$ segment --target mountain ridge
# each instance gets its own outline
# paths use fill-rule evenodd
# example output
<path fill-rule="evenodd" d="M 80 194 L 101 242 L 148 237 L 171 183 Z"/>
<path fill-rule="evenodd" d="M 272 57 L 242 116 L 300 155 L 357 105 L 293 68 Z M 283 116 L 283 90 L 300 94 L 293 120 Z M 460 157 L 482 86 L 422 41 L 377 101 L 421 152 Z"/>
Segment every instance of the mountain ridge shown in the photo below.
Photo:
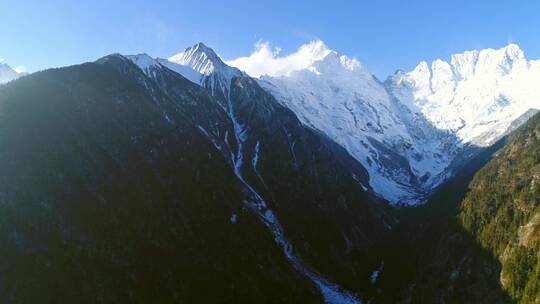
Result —
<path fill-rule="evenodd" d="M 209 75 L 198 85 L 143 55 L 130 57 L 114 54 L 90 63 L 39 72 L 0 87 L 0 128 L 3 151 L 0 155 L 2 190 L 0 194 L 0 242 L 7 249 L 1 252 L 0 273 L 7 284 L 0 286 L 0 298 L 17 302 L 70 302 L 77 298 L 85 302 L 128 302 L 134 298 L 144 301 L 179 302 L 252 302 L 261 297 L 270 302 L 357 303 L 368 297 L 370 274 L 378 267 L 377 244 L 394 222 L 386 206 L 358 184 L 367 182 L 367 173 L 345 150 L 324 135 L 302 125 L 292 111 L 280 104 L 250 77 L 237 77 L 224 84 L 219 76 Z"/>
<path fill-rule="evenodd" d="M 306 162 L 305 157 L 310 155 L 330 152 L 333 158 L 337 158 L 337 167 L 346 166 L 347 178 L 355 182 L 351 186 L 365 195 L 370 195 L 367 188 L 362 185 L 366 183 L 367 175 L 362 167 L 355 163 L 346 152 L 337 149 L 337 145 L 323 134 L 319 134 L 313 130 L 301 126 L 293 112 L 276 101 L 273 96 L 261 88 L 255 80 L 233 68 L 224 67 L 223 69 L 213 70 L 201 78 L 198 85 L 208 90 L 216 99 L 217 104 L 227 116 L 232 125 L 232 129 L 218 131 L 215 126 L 221 125 L 198 126 L 202 133 L 206 135 L 216 148 L 224 154 L 238 178 L 256 198 L 254 205 L 250 207 L 266 222 L 269 229 L 275 234 L 276 242 L 284 246 L 285 253 L 297 269 L 315 282 L 327 300 L 331 302 L 356 302 L 355 297 L 320 275 L 305 266 L 289 247 L 289 241 L 286 236 L 292 225 L 296 226 L 309 219 L 289 218 L 300 206 L 288 206 L 288 197 L 274 202 L 288 186 L 279 193 L 271 190 L 283 182 L 265 178 L 264 162 L 271 161 L 274 168 L 286 167 L 285 163 L 278 163 L 274 160 L 267 160 L 268 149 L 274 150 L 284 144 L 283 148 L 292 160 L 292 170 L 289 183 L 295 179 L 296 172 L 306 166 L 311 167 L 310 162 Z M 160 82 L 159 73 L 149 69 L 136 58 L 129 57 L 135 64 L 139 63 L 141 68 L 146 74 Z M 308 258 L 312 253 L 299 246 L 298 250 L 307 262 L 320 263 L 317 259 Z M 311 138 L 315 135 L 324 139 L 321 143 L 306 145 L 305 138 Z M 328 161 L 318 160 L 312 170 L 319 171 L 318 167 Z M 194 67 L 208 67 L 208 64 L 199 65 L 199 61 L 191 61 Z M 160 60 L 156 59 L 151 66 L 156 69 L 160 68 Z M 392 222 L 379 223 L 381 231 Z M 327 194 L 323 192 L 313 201 L 318 201 Z M 317 269 L 328 269 L 328 265 L 319 264 Z M 230 79 L 226 76 L 220 75 L 222 71 L 234 76 Z M 300 205 L 304 199 L 298 198 L 295 204 Z M 349 227 L 343 227 L 343 232 L 348 234 Z M 266 142 L 273 142 L 272 148 L 266 146 Z M 271 207 L 273 203 L 279 203 L 275 209 Z M 195 58 L 205 58 L 196 53 Z M 352 235 L 345 238 L 350 239 L 357 237 Z M 345 220 L 346 216 L 342 215 L 340 221 Z M 167 87 L 165 82 L 165 91 L 170 91 Z M 311 233 L 305 233 L 304 239 Z M 289 211 L 279 211 L 284 208 Z M 337 241 L 342 237 L 337 235 Z M 339 246 L 331 250 L 336 251 Z M 223 71 L 227 68 L 231 71 Z"/>
<path fill-rule="evenodd" d="M 515 69 L 519 72 L 526 66 L 536 66 L 535 62 L 527 62 L 520 48 L 513 44 L 498 50 L 468 51 L 450 56 L 454 67 L 442 60 L 435 60 L 430 68 L 426 62 L 422 62 L 411 72 L 398 72 L 382 82 L 375 77 L 355 58 L 350 58 L 330 49 L 320 40 L 302 46 L 297 53 L 283 59 L 282 67 L 255 79 L 282 104 L 293 111 L 302 123 L 325 134 L 342 146 L 369 171 L 369 187 L 380 196 L 395 204 L 413 205 L 424 202 L 429 193 L 453 174 L 455 166 L 473 156 L 478 150 L 506 134 L 512 123 L 532 107 L 537 106 L 535 102 L 509 102 L 504 99 L 494 101 L 492 113 L 504 113 L 509 106 L 513 109 L 509 115 L 500 114 L 501 122 L 488 128 L 479 123 L 476 128 L 483 128 L 474 141 L 461 136 L 460 129 L 434 120 L 437 115 L 429 112 L 438 96 L 450 87 L 444 80 L 445 71 L 452 69 L 452 75 L 459 73 L 460 80 L 474 78 L 473 76 L 496 72 L 496 76 L 504 77 Z M 224 62 L 211 48 L 202 43 L 198 43 L 167 59 L 156 59 L 160 64 L 178 72 L 195 83 L 204 86 L 203 81 L 211 82 L 212 90 L 221 90 L 224 97 L 228 89 L 223 87 L 219 83 L 229 83 L 233 77 L 248 74 L 227 64 L 252 67 L 262 63 L 250 57 L 242 57 L 237 60 Z M 434 95 L 430 104 L 422 99 L 430 92 Z M 477 102 L 481 104 L 491 102 L 484 98 Z M 427 77 L 432 71 L 438 78 Z M 482 144 L 477 141 L 484 137 Z"/>
<path fill-rule="evenodd" d="M 486 258 L 473 239 L 451 223 L 452 211 L 434 203 L 416 208 L 392 208 L 386 203 L 412 205 L 439 198 L 451 187 L 431 198 L 432 191 L 458 173 L 459 191 L 467 188 L 459 182 L 483 165 L 498 146 L 487 143 L 487 148 L 459 136 L 458 128 L 439 129 L 422 110 L 433 106 L 438 95 L 450 96 L 468 80 L 487 79 L 504 89 L 535 66 L 515 47 L 490 51 L 500 55 L 486 67 L 477 67 L 481 52 L 456 56 L 455 62 L 468 62 L 455 67 L 443 62 L 422 63 L 411 73 L 400 72 L 382 83 L 357 61 L 316 43 L 302 50 L 309 59 L 276 72 L 276 76 L 251 77 L 237 68 L 228 66 L 213 50 L 199 43 L 168 59 L 153 58 L 146 54 L 130 55 L 112 54 L 91 63 L 40 72 L 0 86 L 0 140 L 5 148 L 1 155 L 0 242 L 6 250 L 0 253 L 0 275 L 9 284 L 0 286 L 0 299 L 29 302 L 48 297 L 67 301 L 84 294 L 89 300 L 124 301 L 134 298 L 167 302 L 192 301 L 252 301 L 263 295 L 270 302 L 298 302 L 353 303 L 431 298 L 488 301 L 505 293 L 484 296 L 492 288 L 498 289 L 498 262 Z M 538 121 L 537 110 L 521 107 L 520 100 L 494 98 L 476 101 L 487 104 L 486 111 L 497 114 L 510 107 L 511 117 L 485 135 L 486 140 L 507 134 L 529 120 L 528 128 L 505 151 L 518 154 L 521 147 L 535 147 L 524 168 L 538 157 Z M 483 204 L 462 214 L 463 226 L 478 237 L 484 211 L 491 212 L 489 200 L 482 202 L 470 194 L 463 206 Z M 519 244 L 537 243 L 538 216 L 519 222 Z M 536 166 L 533 172 L 517 185 L 537 191 Z M 409 221 L 407 213 L 430 211 L 431 221 Z M 481 270 L 483 265 L 489 265 L 486 284 L 465 272 Z M 515 272 L 503 266 L 505 283 L 515 281 Z M 537 290 L 537 284 L 514 289 L 518 298 L 523 290 Z M 420 240 L 435 240 L 439 234 L 444 238 L 436 243 L 416 244 Z M 476 182 L 474 191 L 482 190 L 486 181 Z M 475 283 L 471 288 L 454 289 L 468 282 Z M 422 266 L 422 256 L 436 262 Z M 494 177 L 499 171 L 488 166 L 486 170 Z M 521 263 L 523 252 L 510 263 Z M 409 276 L 395 275 L 404 268 Z M 496 254 L 505 246 L 496 243 Z M 427 282 L 425 286 L 415 286 L 415 282 Z M 464 260 L 459 249 L 466 248 Z M 488 234 L 488 242 L 498 238 Z M 443 273 L 432 277 L 430 271 Z M 445 235 L 444 227 L 453 228 Z"/>
<path fill-rule="evenodd" d="M 531 108 L 540 108 L 540 91 L 534 87 L 534 80 L 540 76 L 540 61 L 527 61 L 523 52 L 517 45 L 512 44 L 497 50 L 468 51 L 451 56 L 451 62 L 459 67 L 453 68 L 443 60 L 435 60 L 430 68 L 426 62 L 420 63 L 411 73 L 399 72 L 380 82 L 354 58 L 348 58 L 328 49 L 324 56 L 299 70 L 293 71 L 285 75 L 264 75 L 260 77 L 263 86 L 279 98 L 281 102 L 289 107 L 307 124 L 322 131 L 341 144 L 360 162 L 369 170 L 372 177 L 370 181 L 376 192 L 392 202 L 414 204 L 423 200 L 410 200 L 411 196 L 424 196 L 453 174 L 453 166 L 459 158 L 464 161 L 479 149 L 489 145 L 506 134 L 512 123 Z M 448 107 L 437 110 L 437 104 L 444 103 L 444 97 L 452 94 L 452 82 L 447 80 L 449 71 L 460 75 L 456 81 L 472 79 L 478 83 L 488 78 L 493 85 L 480 87 L 487 93 L 474 97 L 477 104 L 457 108 L 450 100 Z M 376 130 L 366 131 L 358 127 L 358 117 L 368 121 L 368 127 L 384 121 L 398 129 L 393 131 L 386 127 L 381 137 Z M 388 157 L 398 163 L 403 156 L 410 166 L 402 166 L 399 173 L 380 160 Z M 356 95 L 366 100 L 371 107 L 360 111 L 353 109 Z M 473 118 L 462 119 L 460 115 L 474 112 L 471 107 L 481 107 L 486 108 Z M 335 80 L 353 71 L 362 76 L 353 81 Z M 303 54 L 304 45 L 298 52 L 283 58 L 299 56 Z M 243 57 L 243 62 L 229 61 L 237 64 L 251 67 Z M 331 124 L 337 116 L 341 120 L 337 127 Z M 462 124 L 465 120 L 468 128 L 456 126 L 456 121 Z M 498 92 L 499 98 L 490 98 L 489 93 Z M 324 45 L 321 41 L 311 43 L 305 46 Z M 408 79 L 412 79 L 415 85 L 403 84 Z M 434 97 L 426 99 L 426 92 L 431 92 Z M 469 91 L 463 89 L 457 93 L 465 94 Z M 470 139 L 463 134 L 474 134 Z M 383 151 L 375 146 L 384 146 Z M 438 77 L 431 77 L 432 71 Z M 343 104 L 336 106 L 336 101 Z"/>

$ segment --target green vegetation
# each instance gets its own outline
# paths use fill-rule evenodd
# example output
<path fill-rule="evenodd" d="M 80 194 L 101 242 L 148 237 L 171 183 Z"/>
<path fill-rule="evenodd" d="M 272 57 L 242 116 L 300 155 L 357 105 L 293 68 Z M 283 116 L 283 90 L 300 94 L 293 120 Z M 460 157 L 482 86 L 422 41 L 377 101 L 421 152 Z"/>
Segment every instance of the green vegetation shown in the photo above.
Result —
<path fill-rule="evenodd" d="M 378 302 L 397 303 L 540 303 L 540 115 L 536 115 L 510 137 L 470 162 L 454 179 L 447 183 L 432 196 L 429 203 L 421 207 L 398 210 L 399 225 L 394 228 L 393 240 L 384 252 L 386 269 L 383 273 L 379 284 L 382 291 L 376 298 Z M 493 158 L 488 162 L 495 150 Z"/>
<path fill-rule="evenodd" d="M 388 247 L 383 250 L 385 269 L 378 283 L 379 293 L 375 298 L 375 303 L 484 303 L 488 304 L 499 303 L 508 303 L 510 300 L 499 284 L 500 263 L 486 250 L 478 245 L 474 238 L 463 229 L 457 219 L 460 204 L 467 192 L 469 184 L 475 173 L 491 159 L 493 152 L 505 144 L 501 141 L 493 147 L 482 152 L 460 171 L 460 173 L 434 193 L 427 204 L 413 208 L 404 208 L 397 210 L 395 215 L 400 223 L 393 228 L 391 240 L 385 242 Z"/>
<path fill-rule="evenodd" d="M 155 78 L 148 77 L 129 61 L 113 54 L 93 63 L 36 73 L 0 88 L 0 248 L 0 303 L 321 303 L 323 299 L 316 285 L 293 266 L 260 217 L 251 209 L 254 196 L 232 170 L 229 150 L 236 150 L 233 127 L 227 114 L 206 90 L 167 70 L 154 71 Z M 387 209 L 359 187 L 351 175 L 351 167 L 359 178 L 367 179 L 367 174 L 342 148 L 301 124 L 292 112 L 282 107 L 252 80 L 237 78 L 230 94 L 237 108 L 236 117 L 241 119 L 249 135 L 243 145 L 243 177 L 263 198 L 277 218 L 296 255 L 311 269 L 332 282 L 362 296 L 371 288 L 370 269 L 378 267 L 379 257 L 374 251 L 376 242 L 385 231 L 383 222 Z"/>
<path fill-rule="evenodd" d="M 196 127 L 200 123 L 211 132 L 213 126 L 224 127 L 213 132 L 233 131 L 222 111 L 204 90 L 173 75 L 160 75 L 161 86 L 113 55 L 96 63 L 38 73 L 0 87 L 0 299 L 10 303 L 98 302 L 195 303 L 265 302 L 272 303 L 315 303 L 323 301 L 315 285 L 293 268 L 262 222 L 242 203 L 250 194 L 234 175 L 227 160 Z M 242 173 L 273 209 L 297 254 L 305 263 L 332 281 L 363 296 L 364 302 L 382 303 L 540 303 L 540 115 L 535 116 L 510 139 L 481 153 L 432 196 L 427 205 L 390 211 L 361 191 L 345 168 L 356 164 L 344 150 L 300 125 L 291 112 L 274 105 L 275 100 L 245 80 L 237 79 L 237 86 L 252 89 L 233 91 L 231 95 L 242 107 L 237 115 L 250 124 L 250 136 L 244 147 L 250 156 L 261 141 L 256 170 L 245 165 Z M 371 283 L 370 274 L 384 265 L 376 283 Z M 362 168 L 356 168 L 359 177 L 368 178 Z M 297 138 L 292 152 L 289 136 Z"/>
<path fill-rule="evenodd" d="M 243 190 L 226 161 L 183 115 L 171 101 L 154 89 L 148 80 L 145 84 L 142 73 L 129 65 L 120 65 L 125 75 L 111 64 L 87 64 L 30 75 L 0 88 L 0 290 L 0 303 L 208 303 L 255 302 L 262 297 L 269 303 L 310 301 L 316 303 L 322 301 L 320 294 L 310 281 L 294 270 L 260 220 L 242 206 Z M 233 213 L 238 215 L 237 223 L 232 225 L 230 218 Z M 163 118 L 164 111 L 175 125 Z"/>
<path fill-rule="evenodd" d="M 539 277 L 540 206 L 540 116 L 536 115 L 514 135 L 509 144 L 497 154 L 496 158 L 478 172 L 470 185 L 470 190 L 463 201 L 458 218 L 464 229 L 474 237 L 482 247 L 488 250 L 502 263 L 501 282 L 504 288 L 515 301 L 521 303 L 540 303 Z"/>
<path fill-rule="evenodd" d="M 540 291 L 539 287 L 540 283 L 540 261 L 538 258 L 538 249 L 528 248 L 524 246 L 518 246 L 507 259 L 504 265 L 503 279 L 506 283 L 505 286 L 511 296 L 522 303 L 537 303 L 539 299 L 538 296 Z"/>

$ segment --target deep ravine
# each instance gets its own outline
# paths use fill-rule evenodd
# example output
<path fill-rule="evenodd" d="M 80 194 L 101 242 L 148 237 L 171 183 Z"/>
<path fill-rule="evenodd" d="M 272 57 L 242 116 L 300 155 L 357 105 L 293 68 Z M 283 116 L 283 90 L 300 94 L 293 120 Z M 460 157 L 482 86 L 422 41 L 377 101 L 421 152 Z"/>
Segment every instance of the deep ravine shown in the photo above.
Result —
<path fill-rule="evenodd" d="M 220 83 L 222 92 L 225 92 L 226 100 L 224 109 L 233 125 L 237 151 L 229 155 L 224 154 L 225 158 L 229 156 L 235 176 L 249 191 L 251 197 L 244 200 L 246 207 L 257 215 L 257 216 L 268 229 L 277 244 L 282 248 L 283 252 L 287 259 L 296 270 L 311 280 L 317 287 L 320 291 L 326 304 L 360 304 L 361 302 L 358 298 L 348 291 L 344 290 L 337 285 L 330 282 L 316 271 L 311 269 L 294 253 L 294 249 L 284 232 L 275 213 L 270 209 L 265 201 L 252 185 L 247 182 L 242 173 L 245 157 L 243 147 L 249 135 L 247 128 L 236 117 L 230 94 L 230 83 L 224 85 Z M 259 153 L 260 141 L 256 141 L 255 152 L 251 160 L 252 167 L 263 184 L 264 180 L 257 171 L 257 163 L 260 157 Z M 201 128 L 204 135 L 208 136 L 208 132 Z M 214 145 L 221 153 L 225 152 L 217 146 Z M 234 151 L 233 147 L 229 146 L 229 151 Z"/>

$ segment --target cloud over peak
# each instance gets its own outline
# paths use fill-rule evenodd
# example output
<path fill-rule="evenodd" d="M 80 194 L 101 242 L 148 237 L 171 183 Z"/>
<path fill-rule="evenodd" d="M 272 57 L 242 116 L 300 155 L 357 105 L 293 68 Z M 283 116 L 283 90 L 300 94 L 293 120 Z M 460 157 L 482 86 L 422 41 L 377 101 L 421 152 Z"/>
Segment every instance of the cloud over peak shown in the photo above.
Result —
<path fill-rule="evenodd" d="M 21 65 L 21 66 L 14 67 L 13 70 L 19 74 L 22 74 L 27 72 L 27 71 L 26 67 Z"/>
<path fill-rule="evenodd" d="M 301 46 L 296 52 L 283 56 L 280 55 L 281 49 L 277 47 L 273 47 L 268 41 L 260 41 L 256 43 L 253 52 L 248 56 L 235 59 L 225 62 L 231 66 L 236 67 L 253 77 L 259 77 L 264 75 L 275 76 L 288 76 L 292 72 L 305 69 L 311 66 L 313 63 L 322 59 L 332 52 L 321 40 L 316 40 Z"/>

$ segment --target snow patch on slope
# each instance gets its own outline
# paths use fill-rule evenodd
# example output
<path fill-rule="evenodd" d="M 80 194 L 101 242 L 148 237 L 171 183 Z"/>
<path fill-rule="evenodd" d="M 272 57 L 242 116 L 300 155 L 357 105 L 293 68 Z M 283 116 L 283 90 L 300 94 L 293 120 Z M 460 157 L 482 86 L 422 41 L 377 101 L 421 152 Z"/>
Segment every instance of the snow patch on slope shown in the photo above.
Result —
<path fill-rule="evenodd" d="M 244 203 L 246 207 L 257 215 L 272 234 L 275 241 L 282 249 L 285 256 L 294 268 L 314 282 L 319 289 L 326 303 L 333 304 L 358 304 L 362 302 L 349 292 L 343 290 L 337 285 L 333 284 L 317 273 L 306 266 L 302 260 L 293 252 L 293 248 L 290 242 L 286 237 L 284 232 L 275 214 L 263 198 L 249 182 L 244 177 L 242 170 L 244 163 L 244 148 L 248 135 L 247 130 L 235 115 L 234 108 L 230 96 L 227 96 L 227 107 L 225 109 L 234 127 L 234 135 L 237 145 L 237 149 L 236 153 L 233 152 L 230 156 L 234 173 L 240 182 L 244 185 L 251 195 L 251 199 L 246 199 Z M 255 171 L 259 160 L 259 147 L 260 143 L 258 140 L 255 147 L 255 153 L 251 161 L 252 167 Z M 236 215 L 232 215 L 231 222 L 236 223 L 237 219 Z M 208 137 L 208 132 L 199 126 L 203 134 Z M 212 142 L 216 141 L 209 137 Z M 222 152 L 221 148 L 217 148 Z M 261 178 L 257 171 L 259 178 Z"/>
<path fill-rule="evenodd" d="M 196 84 L 200 84 L 203 78 L 203 74 L 202 74 L 190 67 L 172 62 L 166 59 L 160 59 L 160 58 L 156 60 L 162 65 L 170 69 L 171 70 L 176 72 L 183 76 L 192 82 Z"/>
<path fill-rule="evenodd" d="M 158 62 L 148 55 L 146 54 L 139 54 L 137 55 L 129 55 L 125 56 L 126 58 L 130 60 L 135 64 L 146 74 L 150 76 L 153 72 L 153 69 L 160 69 L 161 67 Z"/>
<path fill-rule="evenodd" d="M 187 79 L 196 84 L 200 85 L 203 78 L 203 74 L 197 71 L 191 67 L 175 63 L 170 61 L 166 59 L 158 58 L 155 59 L 146 54 L 140 54 L 136 55 L 130 55 L 124 56 L 137 65 L 145 74 L 151 77 L 154 77 L 154 69 L 160 69 L 161 67 L 165 67 L 183 76 Z"/>

